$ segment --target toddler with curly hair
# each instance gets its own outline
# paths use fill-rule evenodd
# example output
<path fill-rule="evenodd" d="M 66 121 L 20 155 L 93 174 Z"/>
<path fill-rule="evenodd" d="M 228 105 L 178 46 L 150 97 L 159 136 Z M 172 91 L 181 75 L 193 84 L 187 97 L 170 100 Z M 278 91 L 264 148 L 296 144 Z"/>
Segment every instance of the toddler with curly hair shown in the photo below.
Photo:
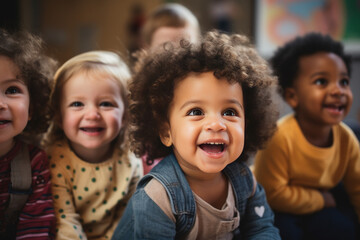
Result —
<path fill-rule="evenodd" d="M 172 239 L 176 238 L 197 239 L 227 239 L 238 238 L 279 239 L 279 232 L 273 225 L 273 214 L 267 203 L 264 190 L 255 180 L 245 162 L 251 154 L 261 147 L 274 131 L 277 117 L 277 112 L 271 99 L 276 80 L 272 75 L 265 61 L 259 56 L 246 37 L 234 34 L 230 36 L 216 32 L 208 32 L 199 43 L 191 44 L 185 40 L 180 42 L 179 46 L 168 43 L 164 49 L 148 53 L 144 52 L 136 67 L 136 72 L 130 87 L 132 103 L 130 107 L 131 119 L 131 142 L 135 152 L 139 156 L 146 154 L 149 159 L 164 158 L 140 182 L 114 234 L 112 239 Z"/>
<path fill-rule="evenodd" d="M 50 82 L 56 65 L 55 61 L 44 54 L 43 43 L 40 38 L 25 32 L 19 32 L 10 34 L 4 30 L 0 30 L 0 239 L 24 238 L 29 239 L 50 239 L 54 237 L 55 231 L 55 218 L 51 193 L 50 173 L 48 166 L 48 158 L 45 152 L 37 147 L 41 134 L 46 131 L 48 124 L 48 110 L 46 106 L 50 93 Z"/>
<path fill-rule="evenodd" d="M 282 97 L 294 111 L 278 120 L 278 130 L 271 139 L 264 150 L 258 152 L 255 158 L 254 173 L 257 179 L 265 188 L 268 200 L 275 213 L 275 225 L 279 228 L 282 239 L 359 239 L 359 234 L 356 238 L 356 231 L 360 232 L 360 158 L 359 143 L 353 132 L 342 121 L 349 112 L 353 99 L 350 84 L 350 56 L 345 53 L 342 43 L 333 39 L 329 36 L 318 33 L 309 33 L 293 39 L 277 49 L 270 60 L 275 73 L 279 78 L 279 84 Z"/>

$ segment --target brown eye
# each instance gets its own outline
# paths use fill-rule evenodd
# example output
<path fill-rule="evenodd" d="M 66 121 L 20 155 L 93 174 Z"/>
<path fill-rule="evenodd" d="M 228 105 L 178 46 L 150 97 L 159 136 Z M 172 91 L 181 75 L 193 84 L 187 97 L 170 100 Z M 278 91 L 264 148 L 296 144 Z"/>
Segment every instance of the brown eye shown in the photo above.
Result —
<path fill-rule="evenodd" d="M 228 109 L 224 111 L 223 114 L 225 116 L 237 116 L 238 115 L 236 111 L 237 110 L 232 109 Z"/>
<path fill-rule="evenodd" d="M 313 82 L 317 85 L 325 85 L 327 81 L 325 78 L 318 78 L 320 79 L 317 79 Z"/>
<path fill-rule="evenodd" d="M 341 80 L 340 79 L 340 84 L 343 86 L 349 86 L 349 79 L 345 78 Z"/>
<path fill-rule="evenodd" d="M 187 115 L 190 116 L 194 116 L 203 115 L 203 113 L 201 109 L 190 109 L 192 110 L 188 111 Z"/>

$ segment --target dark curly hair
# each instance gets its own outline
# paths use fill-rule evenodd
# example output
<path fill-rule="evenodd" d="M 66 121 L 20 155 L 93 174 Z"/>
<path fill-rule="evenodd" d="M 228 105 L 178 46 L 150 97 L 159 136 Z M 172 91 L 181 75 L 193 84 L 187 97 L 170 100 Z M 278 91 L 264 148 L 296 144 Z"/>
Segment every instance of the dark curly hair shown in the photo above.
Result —
<path fill-rule="evenodd" d="M 351 70 L 350 66 L 351 64 L 351 56 L 345 54 L 344 49 L 342 43 L 334 40 L 328 35 L 323 35 L 319 33 L 312 32 L 295 38 L 276 50 L 273 56 L 269 60 L 275 74 L 278 78 L 280 87 L 279 89 L 280 93 L 284 98 L 284 91 L 285 89 L 293 86 L 293 83 L 299 73 L 299 60 L 301 57 L 311 55 L 320 52 L 326 52 L 333 53 L 339 56 L 344 62 L 348 71 L 349 77 Z"/>
<path fill-rule="evenodd" d="M 18 32 L 10 33 L 0 28 L 0 55 L 5 56 L 12 60 L 19 69 L 19 74 L 18 78 L 22 79 L 25 83 L 29 91 L 30 103 L 29 111 L 31 118 L 28 123 L 21 136 L 27 139 L 30 139 L 46 131 L 48 127 L 48 111 L 47 104 L 50 93 L 51 80 L 56 67 L 56 61 L 45 55 L 43 42 L 41 38 L 27 32 Z"/>
<path fill-rule="evenodd" d="M 278 111 L 272 100 L 273 93 L 277 82 L 266 62 L 260 57 L 255 49 L 251 46 L 247 37 L 240 35 L 228 35 L 213 31 L 207 33 L 198 44 L 191 44 L 183 39 L 177 47 L 170 43 L 164 43 L 163 48 L 153 52 L 143 51 L 135 67 L 135 74 L 133 80 L 129 86 L 131 99 L 130 111 L 131 127 L 130 137 L 133 150 L 138 157 L 146 154 L 148 165 L 154 159 L 163 157 L 171 153 L 172 148 L 164 146 L 160 140 L 159 133 L 163 123 L 168 122 L 168 110 L 173 99 L 174 87 L 177 83 L 185 78 L 191 73 L 214 72 L 214 76 L 219 79 L 224 77 L 230 83 L 237 83 L 241 84 L 243 91 L 245 111 L 245 146 L 239 161 L 246 161 L 251 153 L 253 153 L 264 145 L 265 141 L 269 139 L 275 130 Z"/>

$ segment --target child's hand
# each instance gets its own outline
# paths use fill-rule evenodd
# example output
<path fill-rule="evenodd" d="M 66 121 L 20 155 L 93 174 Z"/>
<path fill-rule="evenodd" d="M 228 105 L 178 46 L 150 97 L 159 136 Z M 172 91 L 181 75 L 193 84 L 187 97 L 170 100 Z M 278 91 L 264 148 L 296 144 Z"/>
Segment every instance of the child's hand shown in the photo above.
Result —
<path fill-rule="evenodd" d="M 324 207 L 336 207 L 336 202 L 332 194 L 328 191 L 321 191 L 321 193 L 324 199 Z"/>

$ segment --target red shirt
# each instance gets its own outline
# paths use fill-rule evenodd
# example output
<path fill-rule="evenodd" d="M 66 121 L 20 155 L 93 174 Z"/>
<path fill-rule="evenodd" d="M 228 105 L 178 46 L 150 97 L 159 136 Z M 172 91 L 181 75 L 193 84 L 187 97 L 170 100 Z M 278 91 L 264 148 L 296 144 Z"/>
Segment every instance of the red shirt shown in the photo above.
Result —
<path fill-rule="evenodd" d="M 28 148 L 31 161 L 32 177 L 32 192 L 20 214 L 17 228 L 16 239 L 53 239 L 55 235 L 55 217 L 51 192 L 51 188 L 50 175 L 47 156 L 44 151 L 29 144 Z M 19 152 L 23 143 L 19 141 L 17 141 L 14 147 L 4 156 L 0 158 L 0 221 L 2 221 L 4 214 L 4 210 L 8 204 L 9 198 L 10 171 L 11 161 Z"/>

